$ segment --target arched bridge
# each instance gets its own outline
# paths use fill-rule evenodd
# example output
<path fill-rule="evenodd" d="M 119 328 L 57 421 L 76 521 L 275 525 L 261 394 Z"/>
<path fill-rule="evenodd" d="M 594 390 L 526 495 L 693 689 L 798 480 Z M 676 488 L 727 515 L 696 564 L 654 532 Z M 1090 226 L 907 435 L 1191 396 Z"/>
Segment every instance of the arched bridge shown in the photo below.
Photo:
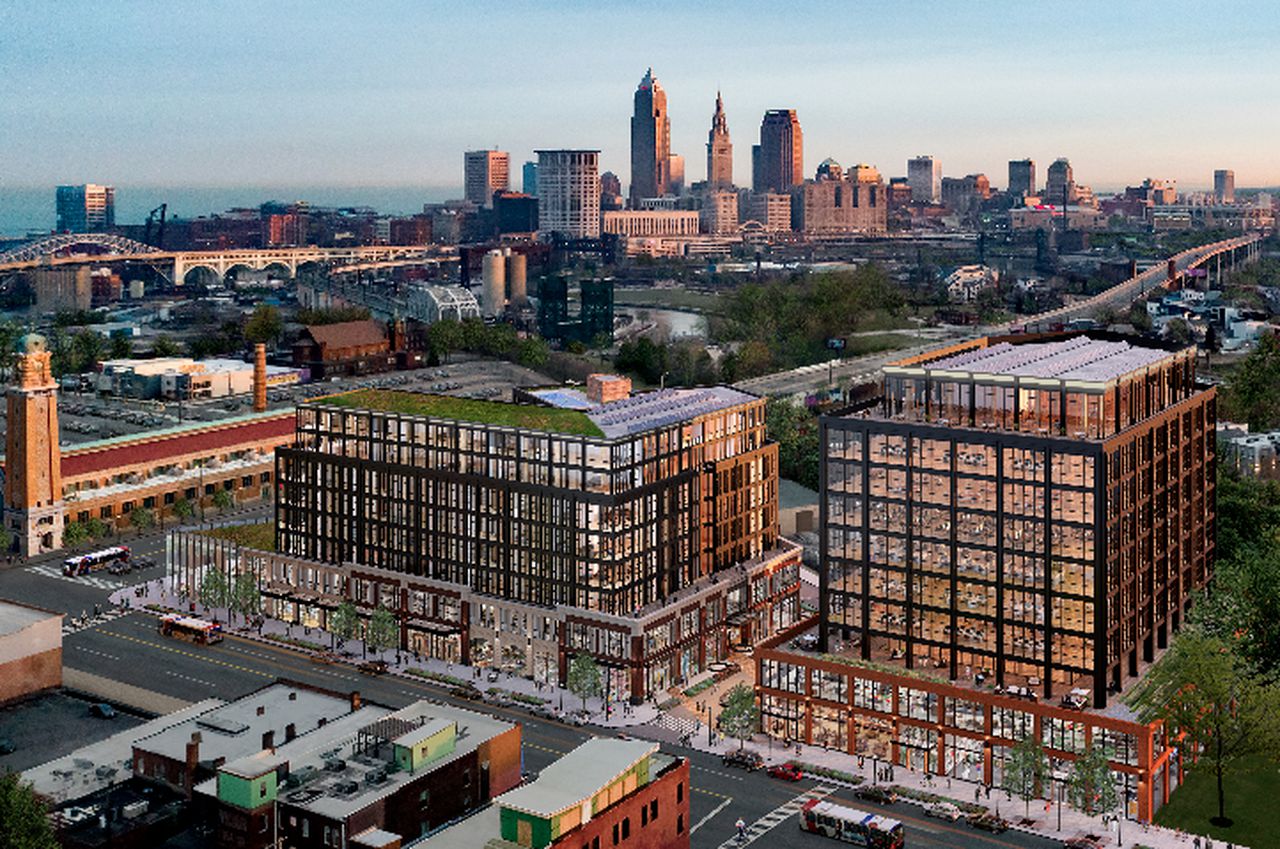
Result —
<path fill-rule="evenodd" d="M 325 264 L 340 263 L 344 265 L 398 263 L 431 259 L 440 249 L 429 246 L 367 246 L 340 248 L 301 247 L 200 251 L 163 251 L 133 240 L 109 234 L 61 234 L 23 245 L 0 255 L 0 272 L 22 270 L 39 266 L 75 265 L 121 261 L 143 261 L 155 266 L 172 265 L 171 279 L 175 285 L 182 285 L 188 272 L 199 268 L 206 269 L 222 278 L 233 268 L 241 267 L 257 271 L 277 265 L 294 277 L 299 266 L 309 263 Z M 94 246 L 105 250 L 97 254 L 68 254 L 64 252 L 79 246 Z"/>

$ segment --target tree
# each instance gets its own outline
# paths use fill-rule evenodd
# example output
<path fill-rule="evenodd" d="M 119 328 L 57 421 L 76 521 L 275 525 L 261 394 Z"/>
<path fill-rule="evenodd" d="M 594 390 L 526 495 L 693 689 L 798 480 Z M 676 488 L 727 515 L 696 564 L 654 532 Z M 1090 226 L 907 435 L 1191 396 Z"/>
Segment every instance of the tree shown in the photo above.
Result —
<path fill-rule="evenodd" d="M 0 778 L 0 849 L 56 849 L 59 845 L 52 828 L 45 805 L 35 793 L 31 784 L 22 782 L 20 772 L 5 772 Z"/>
<path fill-rule="evenodd" d="M 759 725 L 759 711 L 752 689 L 744 684 L 737 684 L 727 694 L 724 707 L 720 713 L 719 722 L 720 726 L 727 735 L 739 740 L 741 750 L 746 740 L 753 736 Z"/>
<path fill-rule="evenodd" d="M 137 507 L 130 512 L 130 523 L 138 532 L 142 532 L 152 528 L 155 524 L 155 515 L 153 511 L 144 507 Z"/>
<path fill-rule="evenodd" d="M 167 335 L 161 334 L 154 341 L 152 347 L 152 352 L 155 357 L 160 358 L 176 357 L 181 356 L 182 350 L 182 346 Z"/>
<path fill-rule="evenodd" d="M 1280 761 L 1280 685 L 1254 675 L 1233 642 L 1191 624 L 1178 635 L 1164 657 L 1153 666 L 1126 699 L 1143 723 L 1163 719 L 1170 740 L 1182 735 L 1182 762 L 1187 769 L 1213 774 L 1217 785 L 1218 813 L 1209 822 L 1222 827 L 1232 824 L 1226 813 L 1224 778 L 1256 768 L 1260 762 Z"/>
<path fill-rule="evenodd" d="M 73 521 L 67 523 L 63 530 L 63 544 L 66 546 L 75 546 L 85 541 L 88 537 L 87 531 L 83 523 Z"/>
<path fill-rule="evenodd" d="M 16 322 L 4 319 L 0 324 L 0 379 L 8 380 L 16 362 L 17 354 L 16 347 L 18 339 L 23 335 L 23 327 Z"/>
<path fill-rule="evenodd" d="M 130 335 L 125 332 L 117 332 L 112 334 L 109 347 L 110 357 L 113 359 L 127 359 L 133 356 L 133 341 Z"/>
<path fill-rule="evenodd" d="M 1100 745 L 1092 745 L 1073 762 L 1067 785 L 1067 800 L 1073 807 L 1090 815 L 1107 815 L 1119 806 L 1119 797 L 1109 763 L 1109 754 L 1106 748 Z"/>
<path fill-rule="evenodd" d="M 199 601 L 207 608 L 215 610 L 229 606 L 231 599 L 231 588 L 227 576 L 221 569 L 214 566 L 207 566 L 199 588 Z"/>
<path fill-rule="evenodd" d="M 283 333 L 284 324 L 278 310 L 273 306 L 262 304 L 256 308 L 245 324 L 243 332 L 244 339 L 253 343 L 261 343 L 274 344 Z"/>
<path fill-rule="evenodd" d="M 173 513 L 179 520 L 184 522 L 190 520 L 194 514 L 194 508 L 190 501 L 184 497 L 179 497 L 174 502 L 172 506 Z"/>
<path fill-rule="evenodd" d="M 251 616 L 255 616 L 261 611 L 261 594 L 256 575 L 247 571 L 242 571 L 236 575 L 231 591 L 231 608 L 243 616 L 247 625 Z"/>
<path fill-rule="evenodd" d="M 231 508 L 234 503 L 234 499 L 230 491 L 223 489 L 218 489 L 213 496 L 213 503 L 216 508 L 220 510 L 226 510 Z"/>
<path fill-rule="evenodd" d="M 1183 318 L 1173 318 L 1164 325 L 1163 335 L 1170 341 L 1183 347 L 1192 345 L 1195 341 L 1195 337 L 1191 327 Z"/>
<path fill-rule="evenodd" d="M 1262 432 L 1280 426 L 1280 393 L 1275 390 L 1280 384 L 1280 339 L 1276 333 L 1268 333 L 1259 337 L 1254 350 L 1239 363 L 1232 373 L 1230 383 L 1225 394 L 1229 414 L 1235 420 L 1243 419 L 1252 430 Z"/>
<path fill-rule="evenodd" d="M 15 539 L 13 535 L 7 528 L 0 526 L 0 553 L 8 552 L 12 550 L 14 546 Z"/>
<path fill-rule="evenodd" d="M 583 710 L 586 711 L 586 702 L 588 698 L 599 696 L 602 691 L 602 679 L 601 672 L 594 658 L 586 654 L 577 654 L 570 663 L 568 670 L 568 689 L 582 700 Z"/>
<path fill-rule="evenodd" d="M 99 539 L 107 535 L 109 529 L 105 522 L 96 517 L 92 517 L 84 523 L 85 530 L 88 538 L 93 539 Z"/>
<path fill-rule="evenodd" d="M 365 642 L 367 648 L 377 655 L 398 643 L 398 624 L 394 615 L 384 607 L 380 606 L 372 613 L 367 630 Z"/>
<path fill-rule="evenodd" d="M 108 349 L 106 341 L 97 331 L 90 329 L 82 329 L 73 336 L 70 343 L 70 356 L 67 365 L 69 370 L 75 373 L 83 373 L 92 371 L 99 360 L 103 359 Z"/>
<path fill-rule="evenodd" d="M 769 399 L 766 404 L 766 430 L 769 437 L 779 444 L 779 471 L 781 476 L 815 490 L 819 488 L 819 424 L 817 419 L 808 409 L 783 399 Z"/>
<path fill-rule="evenodd" d="M 1025 812 L 1029 817 L 1029 802 L 1037 793 L 1050 774 L 1050 765 L 1039 739 L 1029 734 L 1013 747 L 1004 763 L 1001 788 L 1023 799 Z"/>
<path fill-rule="evenodd" d="M 352 638 L 357 632 L 360 621 L 358 612 L 354 604 L 349 600 L 344 600 L 329 617 L 329 630 L 333 636 L 340 640 L 345 641 Z"/>

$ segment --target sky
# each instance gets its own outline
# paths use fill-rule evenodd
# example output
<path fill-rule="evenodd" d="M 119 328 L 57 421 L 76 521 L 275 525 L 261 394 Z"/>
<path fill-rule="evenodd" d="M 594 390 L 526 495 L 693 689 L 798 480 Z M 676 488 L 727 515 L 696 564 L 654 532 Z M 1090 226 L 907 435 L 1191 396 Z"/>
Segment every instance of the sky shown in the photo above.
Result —
<path fill-rule="evenodd" d="M 684 155 L 688 182 L 705 176 L 705 145 L 717 87 L 722 91 L 734 144 L 736 183 L 750 183 L 750 151 L 766 108 L 796 108 L 804 133 L 806 174 L 828 155 L 845 165 L 870 162 L 887 177 L 905 175 L 907 157 L 931 153 L 951 176 L 982 171 L 1003 188 L 1010 158 L 1033 157 L 1041 180 L 1052 159 L 1069 156 L 1077 181 L 1108 190 L 1149 177 L 1176 179 L 1187 190 L 1210 186 L 1213 168 L 1233 168 L 1238 186 L 1280 185 L 1280 6 L 1273 2 L 928 2 L 832 3 L 588 2 L 468 3 L 390 2 L 29 2 L 0 0 L 0 190 L 97 181 L 121 186 L 419 186 L 461 191 L 463 151 L 494 146 L 510 152 L 516 189 L 519 164 L 544 147 L 600 148 L 603 167 L 628 180 L 629 119 L 635 87 L 650 65 L 668 94 L 672 151 Z"/>

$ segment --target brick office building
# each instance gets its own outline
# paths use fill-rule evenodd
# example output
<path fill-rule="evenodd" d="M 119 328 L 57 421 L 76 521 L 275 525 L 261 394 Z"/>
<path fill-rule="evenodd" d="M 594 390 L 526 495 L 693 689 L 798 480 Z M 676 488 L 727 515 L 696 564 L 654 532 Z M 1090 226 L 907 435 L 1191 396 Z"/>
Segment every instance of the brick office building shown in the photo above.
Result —
<path fill-rule="evenodd" d="M 770 641 L 758 656 L 763 711 L 769 732 L 993 783 L 1009 747 L 1028 734 L 1037 735 L 1053 758 L 1068 760 L 1099 741 L 1110 747 L 1136 816 L 1149 817 L 1171 788 L 1169 753 L 1159 726 L 1143 726 L 1109 696 L 1130 685 L 1180 625 L 1194 591 L 1204 586 L 1212 570 L 1215 395 L 1195 383 L 1193 350 L 1165 351 L 1097 335 L 986 339 L 929 353 L 886 367 L 882 397 L 865 406 L 823 419 L 821 608 L 819 618 L 789 636 L 823 654 L 789 652 L 780 638 Z"/>

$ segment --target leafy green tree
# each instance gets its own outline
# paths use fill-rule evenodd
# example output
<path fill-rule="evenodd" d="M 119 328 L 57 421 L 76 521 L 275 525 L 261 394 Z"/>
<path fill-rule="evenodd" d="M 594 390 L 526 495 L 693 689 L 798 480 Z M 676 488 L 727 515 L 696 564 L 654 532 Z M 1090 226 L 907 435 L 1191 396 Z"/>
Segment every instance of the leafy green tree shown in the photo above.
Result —
<path fill-rule="evenodd" d="M 815 415 L 805 408 L 783 399 L 769 399 L 766 404 L 766 430 L 769 437 L 779 444 L 779 469 L 781 476 L 814 490 L 819 489 L 819 424 Z"/>
<path fill-rule="evenodd" d="M 142 532 L 148 530 L 154 526 L 156 521 L 154 512 L 148 508 L 138 507 L 131 511 L 130 516 L 130 523 L 137 531 Z"/>
<path fill-rule="evenodd" d="M 244 339 L 252 343 L 262 343 L 273 344 L 282 336 L 284 329 L 284 324 L 279 312 L 275 307 L 265 304 L 258 305 L 245 324 L 243 332 Z"/>
<path fill-rule="evenodd" d="M 1209 821 L 1221 827 L 1232 824 L 1226 813 L 1224 778 L 1258 768 L 1258 764 L 1280 762 L 1280 685 L 1255 675 L 1233 643 L 1193 625 L 1183 629 L 1167 652 L 1147 673 L 1126 698 L 1142 722 L 1164 721 L 1170 740 L 1182 735 L 1182 763 L 1187 770 L 1214 775 L 1217 787 L 1218 814 Z"/>
<path fill-rule="evenodd" d="M 1120 803 L 1119 796 L 1110 768 L 1108 751 L 1101 745 L 1092 745 L 1073 762 L 1067 782 L 1067 798 L 1072 807 L 1091 815 L 1106 815 L 1118 808 Z"/>
<path fill-rule="evenodd" d="M 338 639 L 345 641 L 353 638 L 358 631 L 360 623 L 360 617 L 354 604 L 349 600 L 344 600 L 333 612 L 329 617 L 329 632 Z"/>
<path fill-rule="evenodd" d="M 760 713 L 751 688 L 741 683 L 734 686 L 727 694 L 725 704 L 719 716 L 719 725 L 728 736 L 739 740 L 740 749 L 745 745 L 745 741 L 753 736 L 759 727 Z"/>
<path fill-rule="evenodd" d="M 112 334 L 109 346 L 109 351 L 111 359 L 127 359 L 133 356 L 133 341 L 131 336 L 124 332 L 117 332 Z"/>
<path fill-rule="evenodd" d="M 1267 431 L 1280 426 L 1280 392 L 1276 391 L 1280 384 L 1280 337 L 1275 333 L 1268 333 L 1260 336 L 1254 350 L 1239 363 L 1232 373 L 1230 383 L 1225 394 L 1229 415 L 1236 420 L 1243 419 L 1253 431 Z"/>
<path fill-rule="evenodd" d="M 106 536 L 109 530 L 107 524 L 97 517 L 92 517 L 83 524 L 88 538 L 93 539 L 100 539 Z"/>
<path fill-rule="evenodd" d="M 239 612 L 245 619 L 247 625 L 251 616 L 256 616 L 261 610 L 261 594 L 256 575 L 247 571 L 238 572 L 232 585 L 230 606 L 235 612 Z"/>
<path fill-rule="evenodd" d="M 190 520 L 194 514 L 194 508 L 191 502 L 185 497 L 179 497 L 174 502 L 172 506 L 173 513 L 179 520 L 184 522 Z"/>
<path fill-rule="evenodd" d="M 63 531 L 63 544 L 70 547 L 78 545 L 83 542 L 88 538 L 88 534 L 83 523 L 73 521 L 66 524 Z"/>
<path fill-rule="evenodd" d="M 59 845 L 48 817 L 46 806 L 35 793 L 31 784 L 22 782 L 19 772 L 5 772 L 0 777 L 0 849 L 58 849 Z"/>
<path fill-rule="evenodd" d="M 395 646 L 398 642 L 399 630 L 397 621 L 394 615 L 384 607 L 378 606 L 371 615 L 365 641 L 366 647 L 377 656 L 386 649 Z"/>
<path fill-rule="evenodd" d="M 82 329 L 71 338 L 71 355 L 68 364 L 68 369 L 76 373 L 85 373 L 93 370 L 97 362 L 103 359 L 108 350 L 108 344 L 101 334 L 91 329 Z"/>
<path fill-rule="evenodd" d="M 13 548 L 15 540 L 13 534 L 6 528 L 0 525 L 0 553 L 8 552 Z"/>
<path fill-rule="evenodd" d="M 443 320 L 431 324 L 426 330 L 426 340 L 427 346 L 435 355 L 437 359 L 447 362 L 453 353 L 461 350 L 464 341 L 462 328 L 460 322 L 453 320 Z"/>
<path fill-rule="evenodd" d="M 1029 817 L 1029 803 L 1050 775 L 1050 764 L 1039 739 L 1029 734 L 1016 744 L 1010 751 L 1004 763 L 1001 786 L 1005 791 L 1024 799 L 1024 813 Z"/>
<path fill-rule="evenodd" d="M 0 320 L 0 378 L 7 381 L 10 377 L 16 361 L 17 354 L 16 347 L 18 339 L 23 335 L 23 329 L 21 325 L 11 320 Z"/>
<path fill-rule="evenodd" d="M 182 346 L 170 337 L 164 334 L 160 334 L 154 341 L 152 347 L 152 352 L 155 357 L 160 358 L 177 357 L 182 355 Z"/>
<path fill-rule="evenodd" d="M 234 503 L 234 499 L 230 491 L 223 489 L 218 489 L 213 496 L 213 503 L 216 508 L 220 510 L 226 510 L 231 508 Z"/>
<path fill-rule="evenodd" d="M 588 698 L 599 696 L 603 690 L 601 670 L 592 656 L 585 654 L 577 654 L 570 663 L 568 670 L 568 689 L 582 700 L 583 711 L 586 711 L 586 702 Z"/>
<path fill-rule="evenodd" d="M 207 566 L 199 588 L 199 601 L 207 608 L 214 610 L 221 608 L 229 607 L 231 600 L 231 587 L 227 576 L 221 569 L 214 566 Z"/>

